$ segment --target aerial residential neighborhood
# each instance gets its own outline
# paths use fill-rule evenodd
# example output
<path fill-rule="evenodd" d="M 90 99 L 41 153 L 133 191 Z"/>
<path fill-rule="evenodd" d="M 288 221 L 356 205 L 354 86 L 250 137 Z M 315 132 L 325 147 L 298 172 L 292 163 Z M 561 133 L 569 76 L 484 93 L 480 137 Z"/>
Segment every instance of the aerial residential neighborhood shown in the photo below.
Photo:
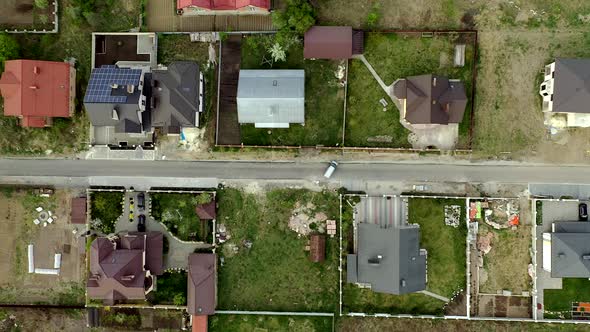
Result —
<path fill-rule="evenodd" d="M 326 0 L 6 0 L 0 8 L 0 331 L 304 331 L 308 332 L 397 331 L 587 331 L 590 327 L 590 103 L 590 2 L 566 0 L 472 1 Z"/>

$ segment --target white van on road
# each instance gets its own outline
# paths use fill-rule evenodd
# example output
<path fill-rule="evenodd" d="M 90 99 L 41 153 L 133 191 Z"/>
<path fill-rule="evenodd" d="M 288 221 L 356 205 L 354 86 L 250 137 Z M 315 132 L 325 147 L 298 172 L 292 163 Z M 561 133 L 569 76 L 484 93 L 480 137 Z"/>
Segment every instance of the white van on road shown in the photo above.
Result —
<path fill-rule="evenodd" d="M 335 171 L 338 165 L 339 164 L 335 161 L 331 161 L 329 165 L 324 174 L 324 177 L 328 179 L 330 178 Z"/>

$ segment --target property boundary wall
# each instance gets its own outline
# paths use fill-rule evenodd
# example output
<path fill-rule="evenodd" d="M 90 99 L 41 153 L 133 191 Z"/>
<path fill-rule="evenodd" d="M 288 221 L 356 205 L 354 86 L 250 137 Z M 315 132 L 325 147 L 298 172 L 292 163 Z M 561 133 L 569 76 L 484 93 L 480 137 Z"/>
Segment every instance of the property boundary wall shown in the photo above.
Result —
<path fill-rule="evenodd" d="M 58 14 L 59 10 L 58 5 L 58 0 L 54 0 L 52 4 L 54 6 L 54 10 L 52 13 L 54 22 L 53 26 L 54 26 L 52 30 L 48 30 L 44 29 L 40 30 L 34 29 L 31 30 L 27 29 L 4 29 L 4 32 L 11 34 L 23 34 L 27 33 L 36 34 L 51 34 L 58 33 L 59 29 L 59 18 Z"/>

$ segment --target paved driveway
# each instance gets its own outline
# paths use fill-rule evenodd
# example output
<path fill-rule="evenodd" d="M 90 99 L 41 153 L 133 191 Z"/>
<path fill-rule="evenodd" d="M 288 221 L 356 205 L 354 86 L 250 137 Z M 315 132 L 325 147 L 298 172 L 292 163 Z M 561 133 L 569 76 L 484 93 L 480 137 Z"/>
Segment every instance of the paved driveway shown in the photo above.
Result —
<path fill-rule="evenodd" d="M 188 256 L 199 248 L 207 248 L 212 247 L 208 244 L 196 243 L 188 243 L 182 242 L 169 233 L 163 224 L 153 219 L 148 212 L 150 204 L 149 193 L 144 193 L 146 197 L 146 209 L 140 210 L 137 206 L 137 196 L 140 192 L 125 193 L 125 204 L 123 216 L 118 221 L 116 225 L 116 232 L 133 231 L 137 231 L 138 217 L 141 213 L 146 216 L 146 231 L 155 231 L 163 233 L 167 239 L 169 244 L 169 250 L 164 259 L 164 268 L 167 269 L 173 268 L 186 270 L 188 267 Z M 129 199 L 133 197 L 134 204 L 133 221 L 131 222 L 129 218 L 130 209 L 129 208 Z"/>

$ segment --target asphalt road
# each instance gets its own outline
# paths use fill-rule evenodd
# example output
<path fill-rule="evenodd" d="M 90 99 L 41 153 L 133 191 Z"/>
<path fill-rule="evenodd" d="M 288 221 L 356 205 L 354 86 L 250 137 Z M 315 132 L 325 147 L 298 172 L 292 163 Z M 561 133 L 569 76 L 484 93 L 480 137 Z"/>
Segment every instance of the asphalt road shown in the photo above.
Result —
<path fill-rule="evenodd" d="M 229 180 L 238 179 L 283 180 L 325 180 L 321 177 L 328 163 L 284 162 L 202 161 L 121 161 L 99 160 L 46 160 L 24 159 L 0 159 L 0 183 L 12 179 L 53 178 L 71 179 L 73 181 L 90 178 L 96 179 L 121 178 L 178 179 L 186 181 L 197 179 L 210 179 Z M 428 164 L 406 163 L 341 163 L 331 180 L 344 184 L 356 181 L 391 181 L 410 182 L 414 181 L 449 182 L 461 182 L 536 183 L 590 183 L 590 168 L 581 166 L 528 165 L 516 164 Z"/>

